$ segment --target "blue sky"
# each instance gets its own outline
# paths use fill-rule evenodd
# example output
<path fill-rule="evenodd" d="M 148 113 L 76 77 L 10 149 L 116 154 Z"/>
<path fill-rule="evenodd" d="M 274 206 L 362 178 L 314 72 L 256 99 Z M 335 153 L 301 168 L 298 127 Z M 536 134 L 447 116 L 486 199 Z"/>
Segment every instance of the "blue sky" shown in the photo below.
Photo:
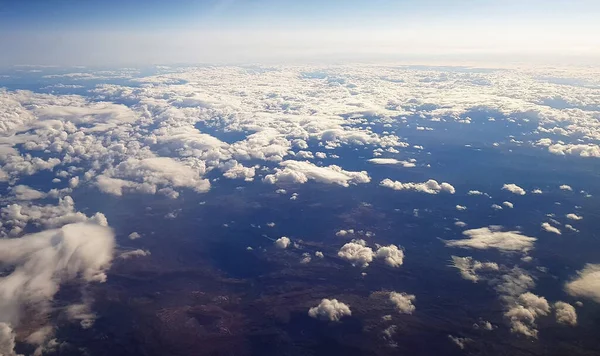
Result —
<path fill-rule="evenodd" d="M 0 65 L 40 62 L 44 59 L 53 64 L 96 64 L 157 62 L 209 62 L 252 61 L 271 57 L 287 60 L 301 53 L 307 58 L 311 52 L 315 58 L 327 52 L 344 58 L 366 53 L 387 55 L 392 52 L 426 55 L 463 52 L 495 53 L 499 52 L 589 52 L 599 47 L 595 34 L 600 32 L 597 18 L 600 13 L 600 2 L 595 0 L 531 0 L 527 1 L 453 0 L 379 0 L 363 1 L 357 0 L 303 1 L 281 0 L 108 0 L 102 1 L 80 0 L 0 0 L 0 50 L 10 54 L 0 60 Z M 94 52 L 113 51 L 111 56 Z"/>

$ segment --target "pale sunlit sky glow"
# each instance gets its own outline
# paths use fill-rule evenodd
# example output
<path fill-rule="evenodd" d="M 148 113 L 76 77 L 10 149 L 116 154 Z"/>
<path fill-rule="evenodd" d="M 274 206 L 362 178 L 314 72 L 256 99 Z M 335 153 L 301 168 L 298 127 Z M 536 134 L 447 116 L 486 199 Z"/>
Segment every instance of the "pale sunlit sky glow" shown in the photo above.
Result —
<path fill-rule="evenodd" d="M 3 1 L 0 6 L 0 49 L 0 65 L 29 64 L 72 65 L 125 65 L 185 63 L 308 62 L 419 59 L 424 60 L 449 59 L 537 61 L 573 60 L 594 62 L 600 53 L 599 25 L 600 2 L 591 0 L 534 0 L 476 1 L 456 0 L 394 1 L 382 0 L 368 1 L 348 0 L 344 1 L 204 0 L 146 1 L 139 0 L 105 1 L 34 0 L 30 1 Z"/>

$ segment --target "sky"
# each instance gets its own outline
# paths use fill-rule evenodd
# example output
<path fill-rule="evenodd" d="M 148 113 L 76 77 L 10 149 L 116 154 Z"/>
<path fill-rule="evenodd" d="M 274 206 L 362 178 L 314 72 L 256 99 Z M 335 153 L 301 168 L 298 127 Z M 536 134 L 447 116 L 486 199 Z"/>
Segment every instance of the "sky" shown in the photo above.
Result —
<path fill-rule="evenodd" d="M 0 5 L 0 49 L 4 54 L 0 60 L 0 65 L 36 64 L 61 65 L 85 65 L 201 63 L 223 63 L 316 61 L 389 60 L 405 58 L 433 58 L 437 56 L 485 58 L 532 57 L 556 57 L 597 58 L 600 42 L 595 34 L 600 33 L 600 26 L 596 20 L 600 12 L 600 2 L 591 0 L 560 1 L 556 0 L 503 1 L 431 0 L 418 1 L 392 0 L 361 1 L 357 0 L 304 1 L 276 0 L 112 0 L 102 1 L 80 0 L 1 0 Z"/>

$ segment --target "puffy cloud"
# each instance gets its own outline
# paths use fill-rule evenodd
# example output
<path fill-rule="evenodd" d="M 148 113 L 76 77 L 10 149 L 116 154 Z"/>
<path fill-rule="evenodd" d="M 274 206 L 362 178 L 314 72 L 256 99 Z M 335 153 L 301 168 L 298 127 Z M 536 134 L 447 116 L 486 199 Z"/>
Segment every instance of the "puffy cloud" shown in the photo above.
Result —
<path fill-rule="evenodd" d="M 573 213 L 570 213 L 566 215 L 567 218 L 573 220 L 581 220 L 584 218 Z"/>
<path fill-rule="evenodd" d="M 575 228 L 571 225 L 569 224 L 565 224 L 565 228 L 573 232 L 579 232 L 579 230 Z"/>
<path fill-rule="evenodd" d="M 545 222 L 541 224 L 541 228 L 546 231 L 552 233 L 556 234 L 561 235 L 561 231 L 557 228 L 551 225 L 547 222 Z"/>
<path fill-rule="evenodd" d="M 319 251 L 316 251 L 315 254 L 316 257 L 320 258 L 324 258 L 324 256 L 323 252 Z"/>
<path fill-rule="evenodd" d="M 451 256 L 452 260 L 452 267 L 456 268 L 460 271 L 462 278 L 470 281 L 475 282 L 479 281 L 480 277 L 477 273 L 479 271 L 487 272 L 492 271 L 499 271 L 499 267 L 497 263 L 491 262 L 482 262 L 475 260 L 471 257 L 465 257 Z"/>
<path fill-rule="evenodd" d="M 463 349 L 465 348 L 467 343 L 472 342 L 473 340 L 469 338 L 465 338 L 457 337 L 450 335 L 448 335 L 449 340 L 461 349 Z"/>
<path fill-rule="evenodd" d="M 526 193 L 526 191 L 522 188 L 515 184 L 511 183 L 512 184 L 504 184 L 502 188 L 504 190 L 506 190 L 514 194 L 519 195 L 525 195 Z"/>
<path fill-rule="evenodd" d="M 341 302 L 336 299 L 322 299 L 320 303 L 316 306 L 309 309 L 308 314 L 310 317 L 323 320 L 327 320 L 336 322 L 340 320 L 343 316 L 351 316 L 351 311 L 348 305 Z"/>
<path fill-rule="evenodd" d="M 514 204 L 508 201 L 504 201 L 502 204 L 506 207 L 508 208 L 512 208 L 510 209 L 514 208 Z"/>
<path fill-rule="evenodd" d="M 270 184 L 283 183 L 305 183 L 310 179 L 314 180 L 321 183 L 336 184 L 346 187 L 352 184 L 366 183 L 370 182 L 370 177 L 366 171 L 355 172 L 343 170 L 340 166 L 332 165 L 325 167 L 320 167 L 306 161 L 294 161 L 288 160 L 280 163 L 283 169 L 278 168 L 274 174 L 270 174 L 264 177 L 263 181 Z"/>
<path fill-rule="evenodd" d="M 389 296 L 390 301 L 393 303 L 397 310 L 401 313 L 408 314 L 412 314 L 416 308 L 413 303 L 416 299 L 416 296 L 411 294 L 403 293 L 391 292 Z"/>
<path fill-rule="evenodd" d="M 0 263 L 11 268 L 0 279 L 0 348 L 7 355 L 14 354 L 8 351 L 11 347 L 11 337 L 6 325 L 18 325 L 26 315 L 22 313 L 25 307 L 41 317 L 50 310 L 52 300 L 59 289 L 62 283 L 73 282 L 85 283 L 92 282 L 103 282 L 106 278 L 105 272 L 113 259 L 114 235 L 110 228 L 92 224 L 79 223 L 66 225 L 59 229 L 48 230 L 11 239 L 0 239 Z"/>
<path fill-rule="evenodd" d="M 16 200 L 24 201 L 41 199 L 47 196 L 46 194 L 27 186 L 23 185 L 17 185 L 10 189 Z"/>
<path fill-rule="evenodd" d="M 459 211 L 463 211 L 467 210 L 467 207 L 465 206 L 460 205 L 456 205 L 455 209 Z"/>
<path fill-rule="evenodd" d="M 497 204 L 492 204 L 491 207 L 492 209 L 497 210 L 502 210 L 503 208 L 503 207 Z"/>
<path fill-rule="evenodd" d="M 543 191 L 540 189 L 535 189 L 530 192 L 533 194 L 543 194 Z"/>
<path fill-rule="evenodd" d="M 306 252 L 302 254 L 302 258 L 300 262 L 300 263 L 305 264 L 311 262 L 312 258 L 310 254 L 311 253 Z"/>
<path fill-rule="evenodd" d="M 600 303 L 600 264 L 587 264 L 584 269 L 578 272 L 578 276 L 565 285 L 565 290 L 572 296 L 588 298 Z"/>
<path fill-rule="evenodd" d="M 354 265 L 358 265 L 362 267 L 366 267 L 372 262 L 374 255 L 373 250 L 369 247 L 366 246 L 366 242 L 363 240 L 354 240 L 351 242 L 347 243 L 342 246 L 338 252 L 338 256 L 350 262 Z"/>
<path fill-rule="evenodd" d="M 335 235 L 339 237 L 344 237 L 348 235 L 353 235 L 354 233 L 354 229 L 350 229 L 346 230 L 342 229 L 338 231 L 337 231 Z"/>
<path fill-rule="evenodd" d="M 459 227 L 463 228 L 461 227 L 465 227 L 468 225 L 465 222 L 461 221 L 456 221 L 454 224 L 455 226 Z"/>
<path fill-rule="evenodd" d="M 476 190 L 469 190 L 467 194 L 470 195 L 486 195 L 486 196 L 489 194 Z"/>
<path fill-rule="evenodd" d="M 401 161 L 396 159 L 390 158 L 374 158 L 367 160 L 371 163 L 383 165 L 401 165 L 406 168 L 411 168 L 416 166 L 416 164 L 412 161 Z"/>
<path fill-rule="evenodd" d="M 118 258 L 124 259 L 128 259 L 136 257 L 143 257 L 151 255 L 150 251 L 146 250 L 138 249 L 130 251 L 128 251 L 120 254 Z"/>
<path fill-rule="evenodd" d="M 4 322 L 0 322 L 0 355 L 5 356 L 17 356 L 17 355 L 14 349 L 16 344 L 15 341 L 15 335 L 13 330 L 10 325 Z"/>
<path fill-rule="evenodd" d="M 384 261 L 388 266 L 393 267 L 398 267 L 403 264 L 404 254 L 404 250 L 400 249 L 395 245 L 390 245 L 388 246 L 383 246 L 378 248 L 375 254 L 375 257 L 384 259 Z"/>
<path fill-rule="evenodd" d="M 133 232 L 128 235 L 129 240 L 130 239 L 133 240 L 138 239 L 142 237 L 138 232 Z"/>
<path fill-rule="evenodd" d="M 288 237 L 283 236 L 283 237 L 278 238 L 274 243 L 276 247 L 283 249 L 285 249 L 290 245 L 291 241 Z"/>
<path fill-rule="evenodd" d="M 556 319 L 558 323 L 562 324 L 573 325 L 577 325 L 577 314 L 575 309 L 572 305 L 561 301 L 557 301 L 554 305 L 556 315 Z"/>
<path fill-rule="evenodd" d="M 527 292 L 522 294 L 516 299 L 514 304 L 504 315 L 509 318 L 511 325 L 511 332 L 520 333 L 530 337 L 537 337 L 538 331 L 537 332 L 535 321 L 537 317 L 548 315 L 550 311 L 550 306 L 545 298 L 536 295 L 530 292 Z"/>
<path fill-rule="evenodd" d="M 455 240 L 449 240 L 445 241 L 446 246 L 453 247 L 483 249 L 497 249 L 506 252 L 525 252 L 533 248 L 533 244 L 536 240 L 536 238 L 524 235 L 517 231 L 502 231 L 502 226 L 490 226 L 481 228 L 467 230 L 462 233 L 469 239 Z"/>
<path fill-rule="evenodd" d="M 569 191 L 573 191 L 572 187 L 568 185 L 561 185 L 559 188 L 562 190 Z"/>
<path fill-rule="evenodd" d="M 440 184 L 436 180 L 431 179 L 423 183 L 404 183 L 386 178 L 380 182 L 380 185 L 384 187 L 390 188 L 394 190 L 409 190 L 431 194 L 437 194 L 441 192 L 446 192 L 451 194 L 455 194 L 455 188 L 448 183 L 444 182 Z"/>

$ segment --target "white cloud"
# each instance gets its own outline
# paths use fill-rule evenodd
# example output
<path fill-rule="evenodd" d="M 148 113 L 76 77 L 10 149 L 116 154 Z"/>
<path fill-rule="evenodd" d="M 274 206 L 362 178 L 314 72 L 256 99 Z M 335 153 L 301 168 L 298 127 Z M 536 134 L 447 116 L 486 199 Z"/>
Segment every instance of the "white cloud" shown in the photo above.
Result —
<path fill-rule="evenodd" d="M 357 265 L 362 267 L 366 267 L 372 262 L 374 255 L 372 248 L 366 246 L 366 242 L 363 240 L 354 240 L 351 242 L 347 243 L 342 246 L 338 252 L 338 256 L 350 262 L 354 265 Z"/>
<path fill-rule="evenodd" d="M 413 303 L 416 299 L 415 295 L 404 293 L 390 292 L 389 298 L 396 308 L 400 313 L 408 314 L 412 314 L 416 308 Z"/>
<path fill-rule="evenodd" d="M 46 194 L 27 186 L 23 185 L 18 185 L 10 188 L 11 194 L 13 194 L 16 200 L 24 201 L 41 199 L 47 196 Z"/>
<path fill-rule="evenodd" d="M 492 209 L 497 210 L 502 210 L 503 208 L 503 207 L 497 204 L 492 204 L 491 207 Z"/>
<path fill-rule="evenodd" d="M 25 307 L 43 320 L 46 313 L 50 311 L 52 301 L 62 283 L 76 283 L 102 282 L 106 280 L 105 270 L 109 267 L 113 257 L 114 235 L 110 228 L 97 225 L 79 223 L 66 225 L 59 229 L 48 230 L 11 239 L 0 239 L 0 262 L 11 269 L 0 278 L 0 339 L 0 346 L 7 355 L 13 355 L 6 350 L 11 348 L 8 330 L 5 325 L 18 325 L 28 315 L 22 312 Z"/>
<path fill-rule="evenodd" d="M 558 323 L 562 324 L 573 325 L 573 326 L 577 325 L 577 314 L 575 309 L 572 305 L 561 301 L 557 301 L 554 305 L 556 315 L 556 319 Z"/>
<path fill-rule="evenodd" d="M 466 194 L 471 195 L 484 195 L 489 196 L 488 194 L 477 190 L 471 190 Z"/>
<path fill-rule="evenodd" d="M 463 349 L 465 348 L 467 343 L 472 342 L 473 340 L 469 338 L 465 338 L 457 337 L 450 335 L 448 335 L 449 340 L 461 349 Z"/>
<path fill-rule="evenodd" d="M 124 259 L 128 259 L 136 257 L 143 257 L 151 255 L 150 251 L 146 250 L 138 249 L 130 251 L 128 251 L 120 254 L 118 258 Z"/>
<path fill-rule="evenodd" d="M 589 298 L 600 304 L 600 264 L 587 264 L 584 269 L 578 272 L 578 276 L 565 285 L 565 290 L 572 296 Z"/>
<path fill-rule="evenodd" d="M 465 257 L 451 256 L 452 260 L 452 267 L 457 268 L 460 272 L 463 279 L 475 282 L 479 281 L 480 277 L 477 272 L 479 271 L 486 272 L 495 271 L 499 271 L 499 267 L 497 263 L 491 262 L 482 262 L 475 260 L 471 257 Z"/>
<path fill-rule="evenodd" d="M 409 161 L 403 161 L 391 158 L 374 158 L 367 160 L 370 162 L 375 164 L 386 165 L 401 165 L 405 168 L 411 168 L 416 166 L 415 162 Z"/>
<path fill-rule="evenodd" d="M 546 231 L 552 233 L 556 234 L 561 235 L 561 231 L 557 228 L 551 225 L 547 222 L 545 222 L 541 224 L 541 228 Z"/>
<path fill-rule="evenodd" d="M 530 337 L 537 337 L 538 331 L 537 332 L 535 321 L 537 317 L 548 315 L 550 312 L 550 306 L 545 298 L 536 295 L 530 292 L 527 292 L 522 294 L 516 299 L 514 305 L 504 314 L 511 321 L 511 332 L 520 333 Z"/>
<path fill-rule="evenodd" d="M 316 257 L 320 258 L 324 258 L 324 256 L 323 252 L 319 251 L 316 251 L 315 254 Z"/>
<path fill-rule="evenodd" d="M 336 322 L 345 316 L 351 316 L 351 311 L 348 305 L 341 302 L 336 299 L 322 299 L 320 303 L 316 306 L 309 309 L 308 314 L 310 317 L 323 320 L 327 320 Z"/>
<path fill-rule="evenodd" d="M 404 250 L 400 249 L 395 245 L 390 245 L 388 246 L 383 246 L 378 248 L 375 254 L 375 257 L 384 259 L 384 261 L 388 266 L 393 267 L 398 267 L 403 264 L 404 254 Z"/>
<path fill-rule="evenodd" d="M 543 194 L 543 191 L 540 189 L 535 189 L 530 192 L 533 194 Z"/>
<path fill-rule="evenodd" d="M 511 208 L 511 209 L 514 208 L 514 204 L 508 201 L 504 201 L 502 204 L 506 207 Z"/>
<path fill-rule="evenodd" d="M 463 211 L 467 210 L 467 207 L 466 206 L 456 205 L 455 209 L 459 211 Z"/>
<path fill-rule="evenodd" d="M 133 232 L 128 235 L 129 240 L 130 239 L 133 240 L 138 239 L 142 237 L 138 232 Z"/>
<path fill-rule="evenodd" d="M 446 192 L 451 194 L 455 194 L 455 188 L 448 183 L 444 182 L 440 184 L 436 181 L 431 179 L 426 182 L 422 183 L 403 183 L 398 181 L 394 181 L 386 178 L 380 182 L 380 185 L 384 187 L 390 188 L 394 190 L 409 190 L 431 194 L 437 194 L 441 192 Z"/>
<path fill-rule="evenodd" d="M 462 233 L 469 239 L 455 240 L 449 240 L 445 241 L 446 246 L 451 247 L 482 249 L 488 249 L 492 248 L 507 252 L 526 252 L 533 248 L 533 244 L 537 238 L 526 236 L 517 231 L 502 231 L 502 226 L 490 226 L 481 228 L 467 230 Z"/>
<path fill-rule="evenodd" d="M 573 213 L 570 213 L 566 215 L 567 218 L 573 220 L 581 220 L 584 218 Z"/>
<path fill-rule="evenodd" d="M 274 243 L 276 247 L 283 249 L 285 249 L 290 245 L 291 241 L 288 237 L 283 236 L 283 237 L 278 238 Z"/>
<path fill-rule="evenodd" d="M 465 227 L 468 225 L 465 222 L 461 221 L 456 221 L 454 224 L 455 226 L 459 227 L 463 228 L 461 227 Z"/>
<path fill-rule="evenodd" d="M 325 167 L 320 167 L 306 161 L 292 161 L 288 160 L 280 163 L 283 169 L 276 169 L 276 173 L 265 176 L 263 181 L 270 184 L 283 183 L 305 183 L 310 179 L 314 180 L 321 183 L 336 184 L 346 187 L 352 184 L 368 183 L 371 180 L 366 171 L 354 172 L 343 170 L 341 167 L 333 165 Z"/>
<path fill-rule="evenodd" d="M 515 184 L 511 183 L 512 184 L 504 184 L 502 188 L 504 190 L 506 190 L 514 194 L 519 195 L 525 195 L 526 193 L 526 191 L 522 188 Z"/>
<path fill-rule="evenodd" d="M 562 190 L 569 191 L 573 191 L 572 187 L 568 185 L 561 185 L 559 188 Z"/>

